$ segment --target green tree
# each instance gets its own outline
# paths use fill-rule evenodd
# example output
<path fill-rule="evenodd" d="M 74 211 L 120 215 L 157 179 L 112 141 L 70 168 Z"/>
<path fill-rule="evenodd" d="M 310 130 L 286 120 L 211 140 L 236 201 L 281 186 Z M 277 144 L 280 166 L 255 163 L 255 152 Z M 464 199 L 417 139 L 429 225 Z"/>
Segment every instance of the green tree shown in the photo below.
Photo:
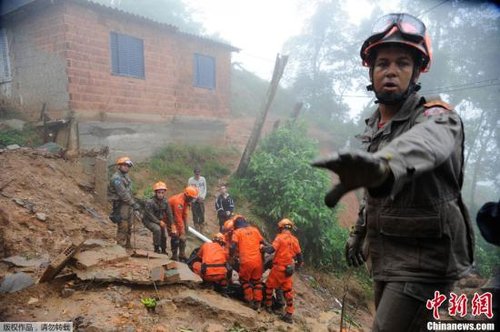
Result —
<path fill-rule="evenodd" d="M 343 270 L 343 249 L 347 235 L 347 231 L 338 225 L 336 215 L 337 210 L 331 210 L 324 205 L 323 198 L 329 187 L 330 180 L 327 174 L 310 166 L 311 160 L 318 154 L 313 141 L 307 138 L 305 125 L 301 123 L 287 122 L 264 139 L 256 152 L 252 157 L 246 176 L 242 181 L 243 190 L 251 201 L 255 209 L 255 213 L 264 219 L 268 229 L 275 230 L 277 221 L 285 217 L 291 218 L 296 224 L 298 228 L 297 233 L 307 261 L 317 266 L 328 266 Z"/>

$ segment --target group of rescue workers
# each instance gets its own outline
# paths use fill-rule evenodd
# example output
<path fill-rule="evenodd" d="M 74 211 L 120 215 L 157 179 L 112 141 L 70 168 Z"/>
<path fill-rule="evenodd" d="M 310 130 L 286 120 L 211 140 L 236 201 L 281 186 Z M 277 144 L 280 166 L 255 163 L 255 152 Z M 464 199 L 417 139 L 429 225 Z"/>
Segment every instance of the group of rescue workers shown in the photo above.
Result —
<path fill-rule="evenodd" d="M 216 290 L 227 296 L 230 292 L 227 287 L 237 285 L 233 280 L 233 271 L 237 272 L 240 286 L 245 302 L 259 312 L 263 303 L 267 312 L 277 312 L 276 307 L 272 308 L 274 291 L 280 290 L 274 298 L 284 295 L 287 310 L 281 317 L 285 322 L 292 323 L 294 310 L 293 301 L 293 272 L 304 264 L 298 239 L 291 233 L 295 226 L 291 220 L 285 218 L 278 222 L 279 232 L 272 244 L 268 243 L 257 228 L 250 225 L 243 215 L 232 215 L 234 204 L 231 198 L 231 204 L 227 206 L 228 197 L 225 184 L 216 205 L 221 232 L 214 234 L 211 242 L 207 242 L 196 248 L 187 260 L 186 253 L 186 239 L 188 227 L 188 212 L 192 204 L 199 197 L 199 189 L 193 185 L 189 185 L 180 193 L 166 199 L 167 185 L 160 180 L 153 185 L 154 196 L 147 200 L 143 207 L 133 198 L 131 180 L 127 173 L 133 164 L 129 157 L 121 157 L 116 162 L 117 170 L 111 177 L 109 189 L 109 198 L 113 203 L 113 210 L 109 218 L 117 224 L 117 243 L 127 248 L 132 248 L 130 239 L 134 214 L 141 218 L 144 226 L 152 232 L 155 253 L 167 254 L 167 234 L 171 240 L 172 260 L 184 262 L 207 283 L 212 284 Z M 263 279 L 266 256 L 268 257 L 266 266 L 271 270 L 264 284 Z M 200 173 L 195 168 L 195 175 Z M 199 227 L 205 222 L 198 222 Z M 227 214 L 224 209 L 231 212 Z M 222 209 L 224 213 L 218 213 Z"/>

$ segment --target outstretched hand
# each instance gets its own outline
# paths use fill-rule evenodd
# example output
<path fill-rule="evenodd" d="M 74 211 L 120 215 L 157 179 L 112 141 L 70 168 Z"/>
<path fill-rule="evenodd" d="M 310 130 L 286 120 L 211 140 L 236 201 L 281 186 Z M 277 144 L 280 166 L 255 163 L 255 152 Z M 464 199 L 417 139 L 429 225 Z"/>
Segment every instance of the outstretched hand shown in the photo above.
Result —
<path fill-rule="evenodd" d="M 334 185 L 330 192 L 325 197 L 325 204 L 332 208 L 336 205 L 343 195 L 350 191 L 354 190 L 361 187 L 372 188 L 380 186 L 389 176 L 391 172 L 387 160 L 376 156 L 368 152 L 358 150 L 345 152 L 335 153 L 328 158 L 315 161 L 310 165 L 328 169 L 339 175 L 340 183 Z"/>

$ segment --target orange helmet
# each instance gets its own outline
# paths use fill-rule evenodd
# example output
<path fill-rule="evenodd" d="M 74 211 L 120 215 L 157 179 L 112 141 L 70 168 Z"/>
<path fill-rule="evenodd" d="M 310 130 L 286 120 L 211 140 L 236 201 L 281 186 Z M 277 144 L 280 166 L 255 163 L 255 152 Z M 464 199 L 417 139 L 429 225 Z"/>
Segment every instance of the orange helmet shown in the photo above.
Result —
<path fill-rule="evenodd" d="M 165 183 L 161 181 L 158 182 L 153 185 L 153 191 L 162 190 L 167 190 L 167 187 Z"/>
<path fill-rule="evenodd" d="M 187 196 L 192 198 L 196 198 L 198 195 L 198 190 L 197 188 L 192 186 L 189 186 L 185 188 L 184 193 Z"/>
<path fill-rule="evenodd" d="M 223 232 L 226 233 L 234 230 L 234 222 L 232 218 L 225 221 L 223 227 Z"/>
<path fill-rule="evenodd" d="M 420 72 L 427 72 L 430 68 L 432 57 L 432 52 L 430 36 L 428 35 L 425 24 L 419 19 L 411 15 L 404 13 L 393 13 L 383 16 L 377 20 L 373 28 L 371 36 L 364 42 L 360 51 L 360 55 L 363 61 L 363 65 L 369 67 L 373 61 L 373 51 L 383 44 L 399 44 L 410 48 L 417 51 L 420 68 Z"/>
<path fill-rule="evenodd" d="M 133 165 L 133 162 L 131 161 L 129 157 L 121 157 L 116 160 L 116 165 L 122 165 L 124 164 L 129 166 L 130 167 L 134 166 Z"/>
<path fill-rule="evenodd" d="M 289 229 L 293 229 L 295 226 L 293 222 L 289 219 L 285 218 L 278 222 L 278 225 L 279 229 L 283 229 L 285 228 Z"/>
<path fill-rule="evenodd" d="M 212 239 L 214 242 L 218 242 L 224 244 L 225 242 L 224 235 L 221 233 L 217 233 L 213 235 Z"/>

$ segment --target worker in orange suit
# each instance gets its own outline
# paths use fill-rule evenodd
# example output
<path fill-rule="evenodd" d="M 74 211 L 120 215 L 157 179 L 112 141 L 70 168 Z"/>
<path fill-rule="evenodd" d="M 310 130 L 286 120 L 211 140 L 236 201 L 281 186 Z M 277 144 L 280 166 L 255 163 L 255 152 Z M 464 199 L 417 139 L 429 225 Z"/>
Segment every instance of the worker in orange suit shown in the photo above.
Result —
<path fill-rule="evenodd" d="M 218 233 L 212 237 L 212 243 L 208 242 L 202 245 L 199 250 L 192 266 L 193 271 L 202 277 L 203 281 L 213 283 L 216 290 L 227 293 L 227 270 L 226 265 L 228 258 L 228 253 L 225 249 L 224 234 Z"/>
<path fill-rule="evenodd" d="M 172 260 L 179 260 L 185 263 L 186 259 L 185 249 L 186 247 L 186 236 L 188 225 L 188 214 L 190 203 L 198 196 L 198 191 L 195 187 L 189 186 L 183 192 L 170 197 L 168 201 L 173 214 L 173 222 L 168 231 L 168 233 L 171 238 Z"/>
<path fill-rule="evenodd" d="M 286 302 L 286 313 L 280 318 L 288 323 L 293 323 L 292 316 L 294 312 L 293 299 L 293 283 L 292 276 L 295 269 L 302 266 L 303 262 L 301 250 L 298 240 L 291 232 L 294 227 L 294 223 L 290 220 L 285 218 L 279 221 L 278 225 L 280 232 L 276 237 L 272 244 L 274 251 L 273 266 L 266 282 L 266 297 L 265 301 L 266 311 L 271 312 L 272 298 L 274 289 L 282 289 Z"/>
<path fill-rule="evenodd" d="M 232 243 L 232 238 L 234 231 L 234 223 L 237 218 L 243 217 L 242 215 L 238 214 L 236 214 L 229 219 L 225 221 L 222 228 L 222 232 L 225 238 L 226 247 L 228 251 L 228 253 Z"/>
<path fill-rule="evenodd" d="M 234 222 L 235 231 L 232 236 L 232 242 L 230 251 L 230 255 L 239 261 L 239 279 L 244 295 L 245 301 L 255 310 L 260 311 L 261 304 L 263 297 L 263 286 L 262 282 L 263 266 L 262 254 L 260 248 L 266 242 L 257 228 L 249 225 L 245 218 L 240 216 Z"/>

